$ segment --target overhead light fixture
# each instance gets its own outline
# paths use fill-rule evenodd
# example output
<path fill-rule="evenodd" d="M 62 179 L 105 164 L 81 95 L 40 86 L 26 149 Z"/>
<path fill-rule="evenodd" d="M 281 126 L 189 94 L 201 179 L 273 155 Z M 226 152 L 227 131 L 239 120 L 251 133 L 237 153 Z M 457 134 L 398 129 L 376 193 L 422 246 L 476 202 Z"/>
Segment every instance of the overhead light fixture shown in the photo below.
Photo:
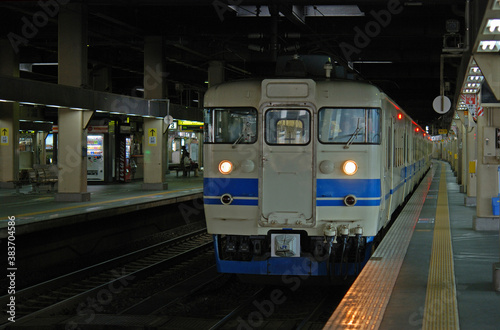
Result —
<path fill-rule="evenodd" d="M 485 78 L 481 75 L 469 75 L 467 79 L 467 82 L 472 82 L 481 83 L 484 79 Z"/>
<path fill-rule="evenodd" d="M 486 34 L 500 34 L 500 19 L 488 19 L 485 29 L 483 33 Z"/>
<path fill-rule="evenodd" d="M 481 74 L 481 71 L 479 67 L 477 66 L 472 66 L 469 71 L 470 74 L 477 74 L 477 75 Z"/>
<path fill-rule="evenodd" d="M 496 52 L 500 50 L 500 42 L 499 42 L 495 40 L 482 40 L 484 41 L 480 41 L 479 46 L 477 50 L 479 52 Z"/>
<path fill-rule="evenodd" d="M 461 91 L 465 94 L 476 94 L 478 91 L 478 89 L 474 88 L 466 88 Z"/>

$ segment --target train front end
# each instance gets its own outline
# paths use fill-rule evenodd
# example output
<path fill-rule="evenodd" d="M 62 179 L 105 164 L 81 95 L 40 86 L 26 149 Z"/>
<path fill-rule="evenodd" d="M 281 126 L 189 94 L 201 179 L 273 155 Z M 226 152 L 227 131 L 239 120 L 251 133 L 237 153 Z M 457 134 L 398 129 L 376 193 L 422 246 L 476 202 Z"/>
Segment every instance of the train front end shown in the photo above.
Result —
<path fill-rule="evenodd" d="M 204 198 L 207 230 L 214 235 L 218 272 L 246 274 L 324 276 L 343 278 L 357 274 L 370 256 L 373 239 L 382 226 L 380 219 L 381 197 L 381 111 L 378 90 L 372 86 L 349 81 L 341 82 L 328 81 L 316 82 L 310 79 L 270 79 L 261 81 L 248 81 L 222 84 L 210 89 L 205 96 L 205 141 Z"/>

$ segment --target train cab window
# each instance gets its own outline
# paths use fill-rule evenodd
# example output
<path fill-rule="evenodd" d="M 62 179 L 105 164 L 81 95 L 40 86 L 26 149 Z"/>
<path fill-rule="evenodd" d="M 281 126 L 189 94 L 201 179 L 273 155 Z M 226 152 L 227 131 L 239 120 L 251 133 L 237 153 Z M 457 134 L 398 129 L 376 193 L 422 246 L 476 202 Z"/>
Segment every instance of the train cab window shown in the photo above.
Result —
<path fill-rule="evenodd" d="M 257 136 L 257 111 L 253 108 L 213 108 L 204 110 L 204 118 L 205 128 L 204 133 L 205 139 L 205 143 L 248 144 L 256 142 Z"/>
<path fill-rule="evenodd" d="M 270 144 L 287 145 L 304 145 L 309 143 L 310 137 L 310 115 L 309 111 L 305 110 L 291 109 L 293 110 L 276 109 L 266 111 L 265 122 L 266 127 L 265 134 L 266 143 Z"/>
<path fill-rule="evenodd" d="M 354 144 L 380 144 L 380 109 L 350 108 L 322 108 L 319 112 L 318 135 L 320 143 L 345 143 L 350 142 Z"/>

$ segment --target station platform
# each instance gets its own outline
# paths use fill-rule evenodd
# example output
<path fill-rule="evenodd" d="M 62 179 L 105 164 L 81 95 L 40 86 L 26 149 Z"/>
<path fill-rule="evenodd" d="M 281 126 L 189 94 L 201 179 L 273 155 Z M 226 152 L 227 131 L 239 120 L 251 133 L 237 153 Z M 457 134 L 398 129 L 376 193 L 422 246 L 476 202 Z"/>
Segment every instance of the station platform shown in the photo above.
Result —
<path fill-rule="evenodd" d="M 464 206 L 464 194 L 459 192 L 459 187 L 448 163 L 434 161 L 433 166 L 394 223 L 392 227 L 327 323 L 324 329 L 498 329 L 500 325 L 500 292 L 495 291 L 493 280 L 494 264 L 500 261 L 499 231 L 473 231 L 472 224 L 475 207 Z"/>
<path fill-rule="evenodd" d="M 42 190 L 38 193 L 33 192 L 31 186 L 25 186 L 17 192 L 13 189 L 0 189 L 0 237 L 6 237 L 6 230 L 9 217 L 16 217 L 16 234 L 20 235 L 58 227 L 62 224 L 67 225 L 126 213 L 176 203 L 182 201 L 202 198 L 203 172 L 197 177 L 192 176 L 188 177 L 177 176 L 175 171 L 167 175 L 168 190 L 160 191 L 142 190 L 142 180 L 138 180 L 127 183 L 89 184 L 86 190 L 92 194 L 89 202 L 57 202 L 54 197 L 55 193 Z"/>

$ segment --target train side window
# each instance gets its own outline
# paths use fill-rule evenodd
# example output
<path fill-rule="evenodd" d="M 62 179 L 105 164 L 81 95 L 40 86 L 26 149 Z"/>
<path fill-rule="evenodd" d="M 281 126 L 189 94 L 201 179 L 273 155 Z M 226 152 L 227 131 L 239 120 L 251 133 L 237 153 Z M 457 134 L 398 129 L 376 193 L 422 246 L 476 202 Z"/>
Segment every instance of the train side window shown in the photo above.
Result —
<path fill-rule="evenodd" d="M 204 114 L 204 119 L 205 127 L 204 131 L 205 143 L 233 143 L 250 144 L 256 142 L 257 138 L 257 110 L 253 108 L 214 108 L 212 109 L 205 109 Z"/>
<path fill-rule="evenodd" d="M 309 143 L 310 137 L 310 114 L 308 110 L 292 109 L 273 109 L 267 111 L 265 117 L 265 135 L 266 143 L 270 144 L 287 145 L 304 145 Z"/>
<path fill-rule="evenodd" d="M 354 144 L 380 144 L 381 140 L 380 133 L 380 109 L 350 108 L 323 108 L 319 110 L 318 135 L 319 141 L 323 143 L 345 143 L 349 141 Z"/>

